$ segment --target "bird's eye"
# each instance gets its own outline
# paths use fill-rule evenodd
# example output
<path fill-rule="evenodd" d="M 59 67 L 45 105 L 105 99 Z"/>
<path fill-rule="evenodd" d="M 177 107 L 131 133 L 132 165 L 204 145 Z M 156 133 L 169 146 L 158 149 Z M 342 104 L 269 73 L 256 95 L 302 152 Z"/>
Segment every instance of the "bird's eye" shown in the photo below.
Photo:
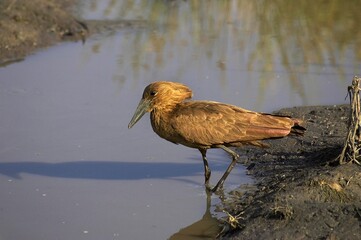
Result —
<path fill-rule="evenodd" d="M 151 91 L 150 94 L 152 96 L 154 96 L 158 93 L 155 91 Z"/>

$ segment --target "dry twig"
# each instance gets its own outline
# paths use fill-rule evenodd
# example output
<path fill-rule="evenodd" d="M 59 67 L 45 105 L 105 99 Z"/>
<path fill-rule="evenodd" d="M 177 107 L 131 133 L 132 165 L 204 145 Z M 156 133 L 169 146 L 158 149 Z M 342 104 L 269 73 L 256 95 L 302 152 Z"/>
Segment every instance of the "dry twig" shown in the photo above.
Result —
<path fill-rule="evenodd" d="M 360 104 L 360 94 L 359 96 L 361 78 L 355 76 L 352 81 L 352 85 L 348 87 L 348 94 L 350 98 L 350 103 L 351 107 L 349 120 L 348 133 L 345 142 L 344 147 L 341 153 L 338 158 L 340 164 L 348 163 L 348 162 L 360 164 L 359 158 L 360 160 L 361 136 L 361 127 Z"/>

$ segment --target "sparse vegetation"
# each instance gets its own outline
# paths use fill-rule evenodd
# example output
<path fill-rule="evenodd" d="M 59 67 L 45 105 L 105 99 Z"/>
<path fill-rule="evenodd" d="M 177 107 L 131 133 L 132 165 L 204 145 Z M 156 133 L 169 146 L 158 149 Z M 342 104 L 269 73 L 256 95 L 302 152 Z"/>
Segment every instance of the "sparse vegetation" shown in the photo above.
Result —
<path fill-rule="evenodd" d="M 360 94 L 359 96 L 361 78 L 355 76 L 352 81 L 352 85 L 348 87 L 348 94 L 350 98 L 350 113 L 348 127 L 348 131 L 345 143 L 342 152 L 338 158 L 340 164 L 349 163 L 355 163 L 359 165 L 361 164 L 359 160 L 360 159 L 361 139 L 361 127 Z"/>

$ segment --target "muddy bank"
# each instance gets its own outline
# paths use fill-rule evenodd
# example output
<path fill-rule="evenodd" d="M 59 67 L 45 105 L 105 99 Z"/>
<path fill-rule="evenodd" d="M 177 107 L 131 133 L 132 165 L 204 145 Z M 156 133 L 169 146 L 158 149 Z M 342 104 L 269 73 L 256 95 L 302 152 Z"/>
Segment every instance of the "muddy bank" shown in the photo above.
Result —
<path fill-rule="evenodd" d="M 361 231 L 361 167 L 353 164 L 339 165 L 335 164 L 335 159 L 341 151 L 346 136 L 349 108 L 346 104 L 336 106 L 300 107 L 280 110 L 278 114 L 304 118 L 308 132 L 302 137 L 292 137 L 270 141 L 271 147 L 267 149 L 248 148 L 243 152 L 247 157 L 241 158 L 241 162 L 247 166 L 249 174 L 255 177 L 257 183 L 255 190 L 249 191 L 240 197 L 234 197 L 234 201 L 226 207 L 228 212 L 237 217 L 240 229 L 228 232 L 223 238 L 238 239 L 358 239 Z"/>
<path fill-rule="evenodd" d="M 57 42 L 65 40 L 80 40 L 85 38 L 87 32 L 86 25 L 79 21 L 72 15 L 71 8 L 74 4 L 76 0 L 67 0 L 63 1 L 55 0 L 34 0 L 30 1 L 24 0 L 5 0 L 0 2 L 0 27 L 1 31 L 0 38 L 0 64 L 19 60 L 32 52 L 36 49 L 46 47 L 54 44 Z"/>
<path fill-rule="evenodd" d="M 34 0 L 30 1 L 24 0 L 2 0 L 0 4 L 0 65 L 2 65 L 21 60 L 26 56 L 38 49 L 50 46 L 62 41 L 86 41 L 86 38 L 93 34 L 119 30 L 122 28 L 140 27 L 145 25 L 145 21 L 125 21 L 121 20 L 111 21 L 88 21 L 80 19 L 76 16 L 72 9 L 77 0 Z"/>

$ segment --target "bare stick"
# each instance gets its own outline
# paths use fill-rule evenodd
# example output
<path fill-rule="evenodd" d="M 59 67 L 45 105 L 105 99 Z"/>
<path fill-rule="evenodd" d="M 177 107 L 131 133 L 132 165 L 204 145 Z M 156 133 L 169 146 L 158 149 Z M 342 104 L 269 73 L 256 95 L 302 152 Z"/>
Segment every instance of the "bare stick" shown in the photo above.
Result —
<path fill-rule="evenodd" d="M 340 164 L 348 163 L 349 162 L 353 163 L 360 164 L 360 151 L 361 143 L 360 145 L 361 137 L 361 127 L 360 104 L 360 93 L 359 95 L 360 88 L 360 84 L 361 78 L 355 76 L 352 81 L 352 85 L 348 87 L 348 94 L 350 98 L 350 105 L 351 105 L 349 122 L 348 127 L 348 132 L 343 149 L 341 153 L 338 158 Z"/>

